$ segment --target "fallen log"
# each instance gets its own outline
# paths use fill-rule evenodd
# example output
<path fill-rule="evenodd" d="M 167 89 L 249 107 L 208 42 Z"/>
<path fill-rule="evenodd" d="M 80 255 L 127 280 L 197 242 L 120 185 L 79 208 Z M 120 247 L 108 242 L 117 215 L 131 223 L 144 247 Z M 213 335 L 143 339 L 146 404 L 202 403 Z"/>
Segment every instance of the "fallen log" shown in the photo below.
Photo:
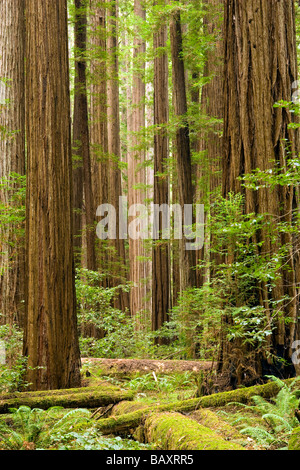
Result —
<path fill-rule="evenodd" d="M 239 432 L 238 430 L 225 421 L 220 418 L 216 413 L 209 409 L 199 409 L 189 414 L 188 417 L 196 421 L 200 424 L 211 429 L 222 436 L 224 439 L 229 440 L 241 441 L 245 439 Z"/>
<path fill-rule="evenodd" d="M 40 394 L 39 392 L 29 392 L 28 396 L 25 392 L 13 398 L 4 399 L 1 396 L 0 403 L 0 414 L 8 413 L 10 409 L 17 408 L 21 406 L 27 406 L 31 408 L 37 408 L 46 410 L 54 406 L 59 406 L 67 408 L 90 408 L 92 409 L 102 407 L 125 400 L 133 400 L 134 396 L 134 392 L 130 391 L 126 391 L 110 388 L 106 389 L 90 388 L 87 392 L 83 387 L 80 392 L 77 388 L 74 392 L 70 389 L 63 392 L 67 393 L 61 393 L 54 391 Z"/>
<path fill-rule="evenodd" d="M 162 450 L 246 450 L 241 445 L 224 439 L 218 434 L 208 427 L 204 426 L 189 418 L 178 413 L 159 413 L 151 414 L 146 420 L 144 426 L 144 433 L 146 442 L 156 442 Z"/>
<path fill-rule="evenodd" d="M 266 399 L 273 397 L 280 391 L 279 386 L 274 382 L 268 382 L 267 384 L 254 386 L 215 394 L 202 397 L 189 399 L 168 404 L 158 405 L 144 406 L 140 409 L 135 409 L 134 411 L 117 416 L 113 416 L 99 420 L 95 426 L 102 434 L 117 434 L 134 429 L 141 425 L 147 417 L 149 413 L 170 412 L 188 413 L 201 408 L 221 407 L 226 405 L 231 402 L 244 403 L 251 403 L 252 396 L 259 395 Z M 291 382 L 288 379 L 286 383 Z"/>
<path fill-rule="evenodd" d="M 38 391 L 25 391 L 21 392 L 17 391 L 8 393 L 4 393 L 0 394 L 0 400 L 7 400 L 16 398 L 20 399 L 30 397 L 37 397 L 54 396 L 67 395 L 71 393 L 73 394 L 80 393 L 86 393 L 91 392 L 95 390 L 104 389 L 108 391 L 119 391 L 120 387 L 113 385 L 106 381 L 100 381 L 91 386 L 83 387 L 68 389 L 48 390 Z"/>
<path fill-rule="evenodd" d="M 145 374 L 153 372 L 157 374 L 162 373 L 166 374 L 171 373 L 198 372 L 212 369 L 212 362 L 208 361 L 176 360 L 160 360 L 138 359 L 115 359 L 93 358 L 82 358 L 82 364 L 86 365 L 95 366 L 100 369 L 103 375 L 123 375 Z"/>

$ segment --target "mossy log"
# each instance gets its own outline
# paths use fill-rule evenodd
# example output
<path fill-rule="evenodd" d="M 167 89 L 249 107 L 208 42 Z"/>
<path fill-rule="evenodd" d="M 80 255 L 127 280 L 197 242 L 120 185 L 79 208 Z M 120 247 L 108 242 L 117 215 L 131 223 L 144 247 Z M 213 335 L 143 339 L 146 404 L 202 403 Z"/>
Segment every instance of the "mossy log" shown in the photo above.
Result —
<path fill-rule="evenodd" d="M 90 358 L 82 358 L 82 364 L 87 367 L 89 366 L 92 368 L 95 366 L 97 370 L 101 370 L 103 375 L 123 376 L 125 375 L 130 376 L 146 374 L 153 372 L 157 374 L 163 373 L 164 374 L 169 374 L 191 372 L 198 373 L 202 371 L 208 371 L 212 369 L 212 362 L 208 361 L 194 360 L 196 361 L 188 360 L 161 360 L 139 359 L 124 359 Z"/>
<path fill-rule="evenodd" d="M 225 440 L 234 440 L 239 442 L 244 441 L 245 438 L 238 432 L 236 428 L 235 428 L 225 421 L 220 418 L 216 413 L 209 409 L 200 409 L 191 413 L 188 417 L 196 421 L 200 424 L 211 429 L 222 436 Z"/>
<path fill-rule="evenodd" d="M 146 405 L 142 402 L 136 401 L 122 401 L 118 403 L 111 409 L 110 416 L 120 416 L 126 414 L 131 413 L 138 410 L 144 409 L 148 409 L 150 405 Z"/>
<path fill-rule="evenodd" d="M 6 400 L 18 398 L 19 399 L 31 397 L 45 397 L 65 395 L 69 395 L 70 393 L 75 394 L 79 394 L 86 393 L 101 389 L 105 389 L 107 392 L 112 391 L 120 391 L 120 387 L 113 385 L 109 382 L 105 381 L 99 381 L 91 386 L 68 389 L 47 390 L 39 391 L 25 391 L 21 392 L 17 391 L 8 393 L 4 393 L 0 394 L 0 400 Z"/>
<path fill-rule="evenodd" d="M 300 450 L 300 426 L 294 429 L 293 429 L 288 445 L 288 450 Z"/>
<path fill-rule="evenodd" d="M 276 395 L 280 390 L 278 386 L 275 382 L 268 382 L 267 384 L 254 386 L 215 394 L 198 398 L 194 398 L 182 401 L 177 401 L 169 404 L 145 406 L 143 408 L 117 416 L 112 416 L 98 421 L 96 426 L 98 430 L 104 434 L 116 433 L 115 434 L 124 432 L 137 427 L 143 423 L 149 413 L 168 412 L 177 412 L 182 413 L 191 412 L 201 408 L 221 407 L 231 402 L 244 403 L 250 403 L 253 396 L 258 395 L 266 399 L 270 398 Z"/>
<path fill-rule="evenodd" d="M 168 413 L 158 413 L 150 415 L 145 421 L 144 432 L 147 442 L 156 442 L 162 450 L 245 450 L 242 446 L 236 443 L 225 440 L 218 434 L 211 429 L 198 423 L 194 420 L 180 414 L 167 412 Z"/>
<path fill-rule="evenodd" d="M 22 406 L 28 406 L 32 408 L 39 408 L 45 410 L 55 406 L 61 406 L 67 408 L 90 408 L 92 409 L 102 407 L 125 400 L 133 400 L 135 394 L 131 391 L 125 391 L 113 388 L 104 388 L 102 389 L 89 387 L 88 389 L 83 388 L 79 389 L 73 389 L 65 390 L 63 394 L 62 391 L 50 391 L 47 393 L 37 392 L 21 393 L 14 397 L 6 399 L 2 396 L 0 399 L 0 414 L 8 413 L 10 409 Z"/>

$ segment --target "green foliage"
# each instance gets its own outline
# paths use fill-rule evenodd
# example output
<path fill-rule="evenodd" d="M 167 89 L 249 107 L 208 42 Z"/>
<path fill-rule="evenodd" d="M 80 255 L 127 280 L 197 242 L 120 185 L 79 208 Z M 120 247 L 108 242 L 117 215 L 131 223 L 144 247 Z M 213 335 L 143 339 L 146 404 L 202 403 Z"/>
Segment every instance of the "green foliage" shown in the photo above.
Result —
<path fill-rule="evenodd" d="M 288 385 L 277 377 L 269 376 L 278 386 L 280 390 L 275 398 L 269 401 L 259 396 L 253 396 L 254 406 L 238 404 L 245 410 L 250 410 L 262 417 L 264 425 L 249 425 L 241 424 L 242 428 L 241 433 L 251 437 L 256 441 L 258 445 L 268 449 L 287 449 L 289 439 L 293 429 L 299 425 L 299 422 L 295 416 L 295 411 L 298 409 L 300 400 L 300 391 L 296 386 L 299 381 L 299 377 L 297 378 Z M 244 417 L 236 419 L 234 424 L 239 424 Z"/>
<path fill-rule="evenodd" d="M 24 381 L 24 374 L 26 367 L 26 359 L 22 355 L 22 350 L 23 332 L 17 325 L 0 325 L 0 340 L 3 347 L 3 353 L 2 362 L 0 365 L 0 392 L 9 392 L 17 390 L 26 385 Z"/>
<path fill-rule="evenodd" d="M 24 227 L 25 215 L 26 180 L 26 177 L 12 172 L 7 178 L 0 178 L 0 191 L 5 194 L 5 199 L 2 199 L 0 203 L 0 239 L 1 245 L 9 244 L 11 247 L 16 248 L 22 244 L 23 244 L 25 231 Z"/>
<path fill-rule="evenodd" d="M 41 450 L 45 449 L 56 450 L 129 450 L 148 449 L 152 447 L 137 443 L 128 439 L 121 439 L 120 437 L 110 438 L 104 437 L 95 430 L 91 411 L 84 409 L 76 409 L 67 411 L 61 407 L 53 407 L 46 411 L 39 409 L 32 409 L 22 405 L 19 409 L 12 410 L 12 422 L 7 425 L 4 421 L 0 421 L 0 449 L 5 450 L 22 450 L 27 449 Z"/>
<path fill-rule="evenodd" d="M 182 374 L 162 375 L 147 374 L 135 377 L 128 382 L 128 387 L 133 390 L 139 392 L 149 391 L 168 392 L 172 392 L 178 389 L 186 388 L 190 388 L 195 384 L 194 375 L 192 372 L 186 372 Z"/>
<path fill-rule="evenodd" d="M 85 269 L 81 269 L 77 271 L 76 282 L 76 286 L 78 309 L 78 316 L 79 326 L 91 325 L 102 332 L 100 339 L 81 336 L 80 341 L 81 351 L 84 356 L 105 357 L 113 358 L 124 357 L 131 357 L 138 354 L 141 357 L 151 355 L 152 341 L 152 336 L 146 325 L 140 332 L 136 328 L 136 318 L 114 307 L 114 302 L 121 289 L 125 291 L 129 289 L 129 285 L 121 285 L 111 288 L 106 288 L 101 286 L 102 275 L 97 272 L 89 271 Z"/>

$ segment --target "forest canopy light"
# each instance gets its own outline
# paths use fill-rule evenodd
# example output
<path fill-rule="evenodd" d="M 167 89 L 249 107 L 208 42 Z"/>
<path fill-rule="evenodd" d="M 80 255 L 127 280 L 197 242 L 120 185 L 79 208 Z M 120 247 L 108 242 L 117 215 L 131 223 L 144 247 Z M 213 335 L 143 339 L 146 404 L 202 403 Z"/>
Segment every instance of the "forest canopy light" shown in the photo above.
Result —
<path fill-rule="evenodd" d="M 119 199 L 119 219 L 117 224 L 117 212 L 115 207 L 110 204 L 103 204 L 99 206 L 96 213 L 97 217 L 103 217 L 97 226 L 96 231 L 98 238 L 103 240 L 110 239 L 114 240 L 118 238 L 124 240 L 130 238 L 134 240 L 156 240 L 161 239 L 168 240 L 172 238 L 178 240 L 183 238 L 190 241 L 185 244 L 186 250 L 193 251 L 201 249 L 204 243 L 204 204 L 185 204 L 182 209 L 179 203 L 170 205 L 166 204 L 159 205 L 151 203 L 149 207 L 143 204 L 134 204 L 128 207 L 128 201 L 127 197 L 121 196 Z"/>

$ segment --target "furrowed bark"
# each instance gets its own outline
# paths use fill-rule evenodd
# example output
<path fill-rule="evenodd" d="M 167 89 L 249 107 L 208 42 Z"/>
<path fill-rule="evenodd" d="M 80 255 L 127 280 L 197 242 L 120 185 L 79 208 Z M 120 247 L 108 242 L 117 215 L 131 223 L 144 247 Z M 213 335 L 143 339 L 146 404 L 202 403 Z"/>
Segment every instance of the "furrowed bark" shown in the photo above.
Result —
<path fill-rule="evenodd" d="M 24 46 L 25 39 L 24 0 L 13 0 L 1 3 L 0 46 L 1 46 L 0 71 L 1 86 L 0 91 L 0 124 L 1 128 L 0 149 L 1 158 L 0 163 L 0 178 L 4 178 L 9 180 L 11 173 L 25 175 L 25 91 L 24 58 L 25 53 Z M 0 239 L 1 246 L 0 263 L 0 324 L 10 324 L 17 323 L 23 327 L 23 307 L 21 302 L 24 301 L 24 247 L 19 245 L 20 241 L 17 236 L 15 227 L 11 224 L 1 224 Z M 10 191 L 0 188 L 0 200 L 4 207 L 13 204 L 10 200 Z"/>
<path fill-rule="evenodd" d="M 27 179 L 26 214 L 26 260 L 27 266 L 25 292 L 26 309 L 24 335 L 24 356 L 28 357 L 28 365 L 26 379 L 34 390 L 69 388 L 80 385 L 80 356 L 77 327 L 72 218 L 72 172 L 70 116 L 69 73 L 67 14 L 67 1 L 46 2 L 42 0 L 26 0 L 26 17 L 27 21 L 26 42 L 26 87 Z"/>
<path fill-rule="evenodd" d="M 154 34 L 154 125 L 156 126 L 154 138 L 154 192 L 153 201 L 155 205 L 160 206 L 164 204 L 169 205 L 170 201 L 169 186 L 169 178 L 166 173 L 166 166 L 169 155 L 169 141 L 166 128 L 163 128 L 168 124 L 169 118 L 168 73 L 168 55 L 166 47 L 168 34 L 167 29 L 167 25 L 162 25 Z M 152 330 L 155 331 L 162 327 L 167 320 L 170 307 L 170 252 L 169 241 L 164 239 L 162 231 L 162 218 L 160 214 L 157 221 L 158 236 L 158 240 L 154 242 L 152 256 L 153 261 L 152 266 Z M 157 344 L 162 344 L 166 342 L 163 338 L 156 338 Z"/>

